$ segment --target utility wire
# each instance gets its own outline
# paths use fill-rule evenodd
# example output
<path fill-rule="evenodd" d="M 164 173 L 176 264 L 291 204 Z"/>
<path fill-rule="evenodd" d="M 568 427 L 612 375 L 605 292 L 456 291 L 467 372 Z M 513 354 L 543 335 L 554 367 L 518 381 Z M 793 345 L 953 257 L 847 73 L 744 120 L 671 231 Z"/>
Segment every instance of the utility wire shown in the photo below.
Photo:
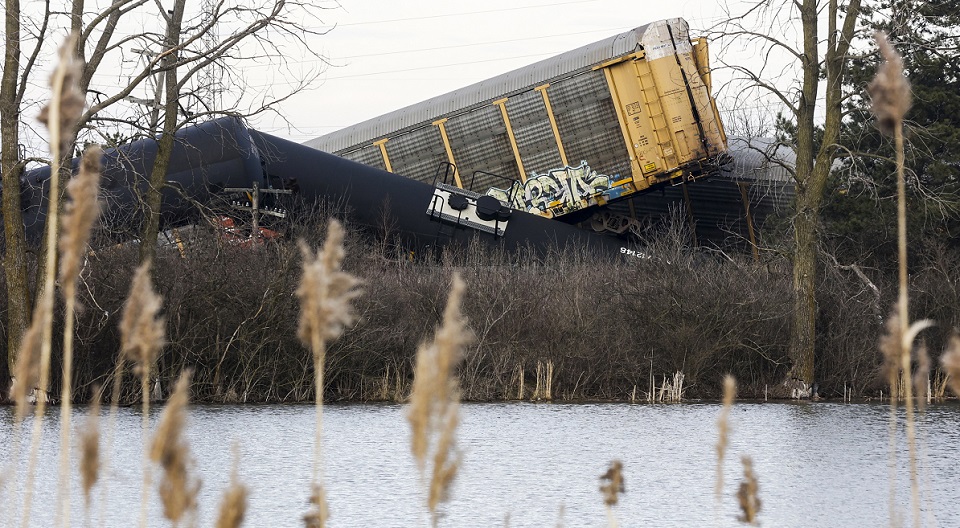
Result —
<path fill-rule="evenodd" d="M 574 4 L 593 3 L 599 0 L 575 0 L 577 1 L 558 2 L 554 3 L 525 6 L 469 12 L 442 14 L 403 18 L 384 20 L 356 22 L 335 24 L 335 26 L 357 26 L 421 20 L 483 14 L 511 11 L 548 7 L 552 8 L 558 6 Z"/>

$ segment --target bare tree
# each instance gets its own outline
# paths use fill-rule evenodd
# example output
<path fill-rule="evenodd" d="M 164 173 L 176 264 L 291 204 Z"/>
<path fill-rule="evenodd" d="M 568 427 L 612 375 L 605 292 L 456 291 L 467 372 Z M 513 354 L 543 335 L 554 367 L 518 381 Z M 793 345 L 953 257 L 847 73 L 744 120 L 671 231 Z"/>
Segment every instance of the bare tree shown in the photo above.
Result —
<path fill-rule="evenodd" d="M 150 242 L 142 243 L 152 255 L 157 237 L 160 197 L 176 129 L 221 114 L 247 116 L 270 110 L 286 98 L 308 87 L 327 61 L 311 47 L 311 38 L 327 32 L 318 16 L 325 9 L 300 0 L 209 0 L 201 6 L 178 0 L 170 13 L 159 0 L 71 0 L 68 11 L 54 11 L 46 0 L 41 13 L 35 4 L 28 6 L 29 16 L 22 14 L 19 0 L 5 0 L 5 58 L 0 96 L 0 138 L 2 142 L 4 257 L 8 303 L 7 359 L 0 368 L 0 386 L 6 386 L 20 340 L 28 324 L 31 301 L 27 257 L 28 251 L 20 205 L 20 181 L 26 162 L 40 159 L 26 154 L 23 145 L 40 144 L 38 137 L 22 138 L 21 133 L 32 122 L 25 100 L 34 63 L 51 53 L 60 40 L 47 37 L 61 28 L 77 33 L 77 53 L 85 62 L 79 83 L 90 104 L 77 123 L 82 141 L 97 141 L 105 138 L 161 135 L 161 150 L 149 181 L 144 201 Z M 262 89 L 256 99 L 239 70 L 250 61 L 273 64 L 276 71 L 283 70 L 294 80 L 277 93 Z M 216 67 L 233 81 L 228 90 L 237 96 L 230 105 L 219 105 L 203 98 L 202 73 Z M 137 113 L 144 111 L 134 94 L 150 79 L 164 78 L 166 97 L 163 105 L 148 105 L 147 111 L 158 116 L 146 126 Z M 120 24 L 139 12 L 163 21 L 158 29 L 131 22 L 125 27 L 138 27 L 134 34 L 117 32 Z M 57 264 L 38 259 L 38 276 L 44 276 L 44 267 Z M 25 62 L 21 41 L 34 44 Z M 63 179 L 69 177 L 71 163 L 61 163 Z M 230 32 L 221 39 L 215 32 L 221 24 Z M 131 54 L 147 58 L 132 65 L 128 59 Z M 305 59 L 308 68 L 296 70 L 297 59 Z M 158 129 L 160 115 L 164 121 Z"/>
<path fill-rule="evenodd" d="M 739 85 L 738 93 L 761 93 L 772 99 L 783 113 L 780 126 L 789 129 L 789 145 L 796 152 L 796 166 L 788 167 L 796 185 L 792 251 L 794 306 L 790 345 L 791 369 L 788 381 L 799 382 L 793 388 L 803 394 L 814 384 L 815 326 L 817 311 L 815 292 L 818 231 L 818 221 L 826 183 L 836 156 L 842 118 L 843 84 L 846 74 L 845 66 L 860 10 L 861 0 L 848 0 L 842 7 L 839 0 L 795 0 L 791 2 L 776 0 L 760 0 L 751 5 L 744 13 L 729 17 L 712 29 L 715 41 L 719 41 L 727 57 L 738 50 L 749 49 L 764 61 L 762 66 L 748 67 L 725 58 L 721 63 L 734 72 Z M 826 39 L 820 39 L 820 29 L 825 23 L 827 31 Z M 821 91 L 824 95 L 822 105 L 818 104 Z"/>
<path fill-rule="evenodd" d="M 26 164 L 20 151 L 20 117 L 28 81 L 39 54 L 47 31 L 50 13 L 49 1 L 45 2 L 43 13 L 39 22 L 23 19 L 19 0 L 5 0 L 5 55 L 0 92 L 0 169 L 2 173 L 2 204 L 4 231 L 4 268 L 6 277 L 8 305 L 7 346 L 7 357 L 0 364 L 0 400 L 5 399 L 7 394 L 6 388 L 15 360 L 15 352 L 29 323 L 31 304 L 27 270 L 27 249 L 20 204 L 20 179 Z M 27 61 L 23 63 L 21 41 L 24 37 L 22 27 L 26 22 L 37 29 L 32 36 L 33 46 Z"/>

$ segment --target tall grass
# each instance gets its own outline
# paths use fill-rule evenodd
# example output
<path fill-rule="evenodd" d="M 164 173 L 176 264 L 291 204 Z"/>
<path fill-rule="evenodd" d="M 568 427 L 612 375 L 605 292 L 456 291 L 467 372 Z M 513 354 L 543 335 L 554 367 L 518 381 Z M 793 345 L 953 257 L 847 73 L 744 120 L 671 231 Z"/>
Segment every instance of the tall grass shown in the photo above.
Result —
<path fill-rule="evenodd" d="M 411 426 L 411 449 L 426 489 L 426 502 L 434 527 L 439 523 L 439 505 L 447 500 L 450 486 L 456 476 L 460 461 L 460 453 L 456 446 L 456 430 L 459 423 L 460 394 L 456 368 L 465 346 L 473 339 L 460 310 L 467 284 L 455 273 L 441 324 L 431 342 L 421 344 L 417 352 L 414 378 L 407 418 Z"/>

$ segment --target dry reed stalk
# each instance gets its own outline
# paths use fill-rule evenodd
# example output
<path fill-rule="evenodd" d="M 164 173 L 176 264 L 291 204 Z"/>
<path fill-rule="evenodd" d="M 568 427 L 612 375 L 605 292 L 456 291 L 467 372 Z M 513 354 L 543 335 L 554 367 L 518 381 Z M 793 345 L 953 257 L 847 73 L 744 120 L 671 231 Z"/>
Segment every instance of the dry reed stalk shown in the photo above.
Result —
<path fill-rule="evenodd" d="M 345 255 L 343 244 L 345 233 L 340 223 L 332 219 L 328 223 L 327 237 L 321 250 L 314 254 L 301 240 L 300 247 L 303 257 L 301 282 L 296 292 L 300 302 L 300 314 L 298 330 L 298 337 L 304 345 L 310 348 L 313 355 L 316 417 L 312 480 L 313 487 L 317 488 L 320 484 L 322 464 L 322 414 L 326 342 L 338 338 L 345 328 L 353 324 L 356 318 L 351 302 L 362 293 L 357 288 L 360 280 L 340 269 Z"/>
<path fill-rule="evenodd" d="M 220 507 L 218 517 L 215 526 L 217 528 L 239 528 L 242 524 L 247 508 L 247 503 L 248 489 L 239 481 L 238 474 L 238 467 L 239 451 L 237 445 L 234 445 L 234 457 L 230 484 L 224 495 L 223 501 Z"/>
<path fill-rule="evenodd" d="M 84 508 L 89 520 L 89 508 L 91 500 L 91 492 L 98 479 L 101 466 L 100 455 L 100 439 L 99 418 L 101 403 L 101 390 L 97 387 L 94 391 L 95 396 L 83 429 L 80 434 L 81 455 L 80 468 L 82 486 L 84 493 Z"/>
<path fill-rule="evenodd" d="M 329 517 L 329 509 L 324 488 L 319 484 L 312 485 L 312 491 L 309 499 L 310 509 L 303 517 L 305 528 L 324 528 Z"/>
<path fill-rule="evenodd" d="M 173 393 L 169 399 L 161 415 L 159 424 L 153 438 L 149 452 L 150 460 L 162 466 L 163 474 L 159 489 L 165 517 L 173 522 L 174 526 L 178 526 L 186 513 L 194 514 L 197 506 L 196 501 L 200 486 L 199 481 L 190 475 L 189 469 L 193 464 L 186 441 L 183 436 L 187 412 L 191 372 L 185 371 L 180 375 Z"/>
<path fill-rule="evenodd" d="M 762 503 L 758 494 L 758 482 L 752 467 L 752 459 L 747 456 L 743 456 L 741 460 L 743 467 L 744 479 L 741 483 L 737 492 L 737 496 L 741 511 L 741 515 L 738 518 L 741 522 L 753 525 L 758 525 L 757 514 L 761 509 Z"/>
<path fill-rule="evenodd" d="M 56 259 L 56 243 L 58 219 L 60 156 L 71 148 L 74 141 L 77 123 L 85 105 L 83 94 L 78 89 L 81 67 L 75 53 L 77 35 L 70 35 L 60 47 L 58 64 L 50 79 L 51 97 L 49 104 L 41 110 L 38 119 L 48 126 L 51 156 L 51 169 L 49 183 L 49 196 L 45 235 L 47 267 L 44 277 L 44 286 L 33 318 L 39 317 L 39 373 L 37 379 L 37 399 L 31 436 L 31 449 L 27 474 L 24 511 L 21 521 L 24 527 L 29 526 L 33 487 L 34 473 L 39 454 L 39 445 L 42 432 L 42 420 L 48 399 L 50 363 L 51 359 Z M 63 511 L 58 507 L 56 513 L 58 525 Z M 58 485 L 58 495 L 62 491 Z M 61 476 L 61 481 L 67 477 Z"/>
<path fill-rule="evenodd" d="M 154 292 L 150 276 L 150 262 L 146 261 L 139 266 L 134 275 L 129 296 L 124 306 L 120 324 L 121 340 L 121 355 L 135 363 L 135 372 L 140 374 L 142 406 L 142 437 L 148 438 L 150 403 L 149 386 L 150 374 L 158 354 L 165 342 L 165 320 L 158 315 L 162 307 L 162 299 Z M 145 526 L 147 521 L 147 505 L 152 478 L 150 465 L 145 456 L 144 464 L 143 485 L 141 497 L 141 526 Z M 118 374 L 123 361 L 118 362 Z M 119 380 L 114 386 L 119 389 Z M 145 454 L 149 455 L 145 444 Z"/>
<path fill-rule="evenodd" d="M 914 526 L 920 526 L 919 486 L 917 479 L 916 444 L 915 423 L 913 413 L 913 390 L 909 378 L 911 359 L 912 338 L 908 339 L 911 329 L 909 322 L 907 260 L 906 212 L 903 123 L 905 116 L 911 105 L 911 91 L 909 83 L 903 73 L 903 62 L 883 32 L 879 32 L 874 35 L 884 60 L 875 78 L 868 87 L 872 102 L 872 110 L 877 119 L 878 127 L 882 133 L 894 135 L 896 156 L 898 201 L 898 236 L 899 282 L 898 311 L 900 342 L 900 365 L 903 382 L 906 416 L 906 424 L 909 449 L 912 501 Z"/>
<path fill-rule="evenodd" d="M 715 492 L 716 499 L 719 502 L 721 498 L 724 479 L 723 478 L 723 466 L 726 450 L 729 443 L 729 415 L 735 398 L 736 390 L 736 382 L 732 375 L 726 375 L 724 378 L 722 408 L 718 422 L 718 439 L 716 447 L 717 455 L 717 460 Z"/>
<path fill-rule="evenodd" d="M 22 339 L 16 361 L 13 388 L 13 398 L 16 403 L 16 410 L 15 417 L 18 424 L 25 418 L 29 407 L 29 397 L 37 386 L 40 376 L 40 349 L 42 316 L 38 313 L 39 305 L 34 310 L 31 324 Z"/>
<path fill-rule="evenodd" d="M 922 342 L 917 348 L 917 365 L 912 379 L 913 389 L 917 399 L 918 410 L 922 413 L 925 409 L 926 403 L 930 395 L 929 390 L 930 359 L 925 342 Z"/>
<path fill-rule="evenodd" d="M 622 462 L 618 460 L 614 460 L 604 475 L 600 477 L 601 483 L 599 490 L 603 495 L 608 524 L 609 528 L 616 528 L 618 525 L 616 517 L 613 512 L 612 507 L 618 504 L 619 494 L 625 492 L 625 486 L 622 472 L 623 468 Z"/>
<path fill-rule="evenodd" d="M 954 334 L 950 339 L 946 350 L 941 358 L 941 364 L 946 373 L 946 381 L 955 394 L 960 398 L 960 337 Z"/>
<path fill-rule="evenodd" d="M 63 492 L 65 499 L 58 502 L 63 505 L 64 526 L 69 526 L 70 466 L 70 447 L 72 390 L 74 315 L 76 310 L 76 286 L 84 254 L 93 225 L 99 214 L 98 197 L 99 191 L 101 148 L 94 146 L 87 149 L 82 156 L 79 173 L 67 184 L 66 189 L 70 200 L 64 212 L 62 234 L 60 241 L 60 282 L 63 296 L 65 300 L 63 366 L 61 398 L 61 418 L 60 467 L 58 493 Z"/>
<path fill-rule="evenodd" d="M 459 419 L 459 384 L 454 371 L 464 348 L 472 339 L 461 311 L 461 304 L 466 287 L 459 275 L 454 274 L 448 300 L 441 323 L 431 343 L 424 343 L 418 347 L 413 385 L 407 417 L 412 429 L 411 450 L 416 460 L 422 479 L 425 479 L 430 444 L 435 439 L 436 443 L 432 458 L 431 479 L 428 486 L 427 503 L 434 525 L 438 521 L 437 508 L 440 503 L 445 501 L 459 466 L 460 455 L 456 447 L 455 434 Z"/>

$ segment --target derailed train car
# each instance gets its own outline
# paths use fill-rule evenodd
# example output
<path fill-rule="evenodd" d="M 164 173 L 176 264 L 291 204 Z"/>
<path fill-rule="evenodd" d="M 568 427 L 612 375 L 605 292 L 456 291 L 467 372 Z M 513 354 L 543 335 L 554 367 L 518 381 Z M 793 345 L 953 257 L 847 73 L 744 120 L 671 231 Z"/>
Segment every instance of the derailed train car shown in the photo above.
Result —
<path fill-rule="evenodd" d="M 718 174 L 728 160 L 726 138 L 711 91 L 706 40 L 691 41 L 686 21 L 676 18 L 658 21 L 309 141 L 306 145 L 358 162 L 433 184 L 439 166 L 446 165 L 450 172 L 449 183 L 457 188 L 493 196 L 509 206 L 543 216 L 578 223 L 608 203 L 619 201 L 653 188 Z"/>
<path fill-rule="evenodd" d="M 430 253 L 445 246 L 463 246 L 474 240 L 511 251 L 526 250 L 545 256 L 558 249 L 573 248 L 614 256 L 643 257 L 643 252 L 622 241 L 503 206 L 494 198 L 464 197 L 453 222 L 440 217 L 436 204 L 436 187 L 246 128 L 238 119 L 226 117 L 179 130 L 169 167 L 163 197 L 162 227 L 170 228 L 199 222 L 199 209 L 231 215 L 229 196 L 241 189 L 285 190 L 294 195 L 291 199 L 304 202 L 306 214 L 313 214 L 309 207 L 327 202 L 339 205 L 357 226 L 376 229 L 388 223 L 405 250 Z M 102 167 L 103 227 L 112 232 L 118 241 L 136 239 L 144 216 L 142 199 L 157 152 L 157 141 L 146 139 L 103 152 Z M 21 207 L 28 239 L 37 243 L 43 232 L 49 204 L 47 193 L 50 171 L 47 167 L 29 171 L 21 181 Z M 250 212 L 251 206 L 240 208 Z"/>

